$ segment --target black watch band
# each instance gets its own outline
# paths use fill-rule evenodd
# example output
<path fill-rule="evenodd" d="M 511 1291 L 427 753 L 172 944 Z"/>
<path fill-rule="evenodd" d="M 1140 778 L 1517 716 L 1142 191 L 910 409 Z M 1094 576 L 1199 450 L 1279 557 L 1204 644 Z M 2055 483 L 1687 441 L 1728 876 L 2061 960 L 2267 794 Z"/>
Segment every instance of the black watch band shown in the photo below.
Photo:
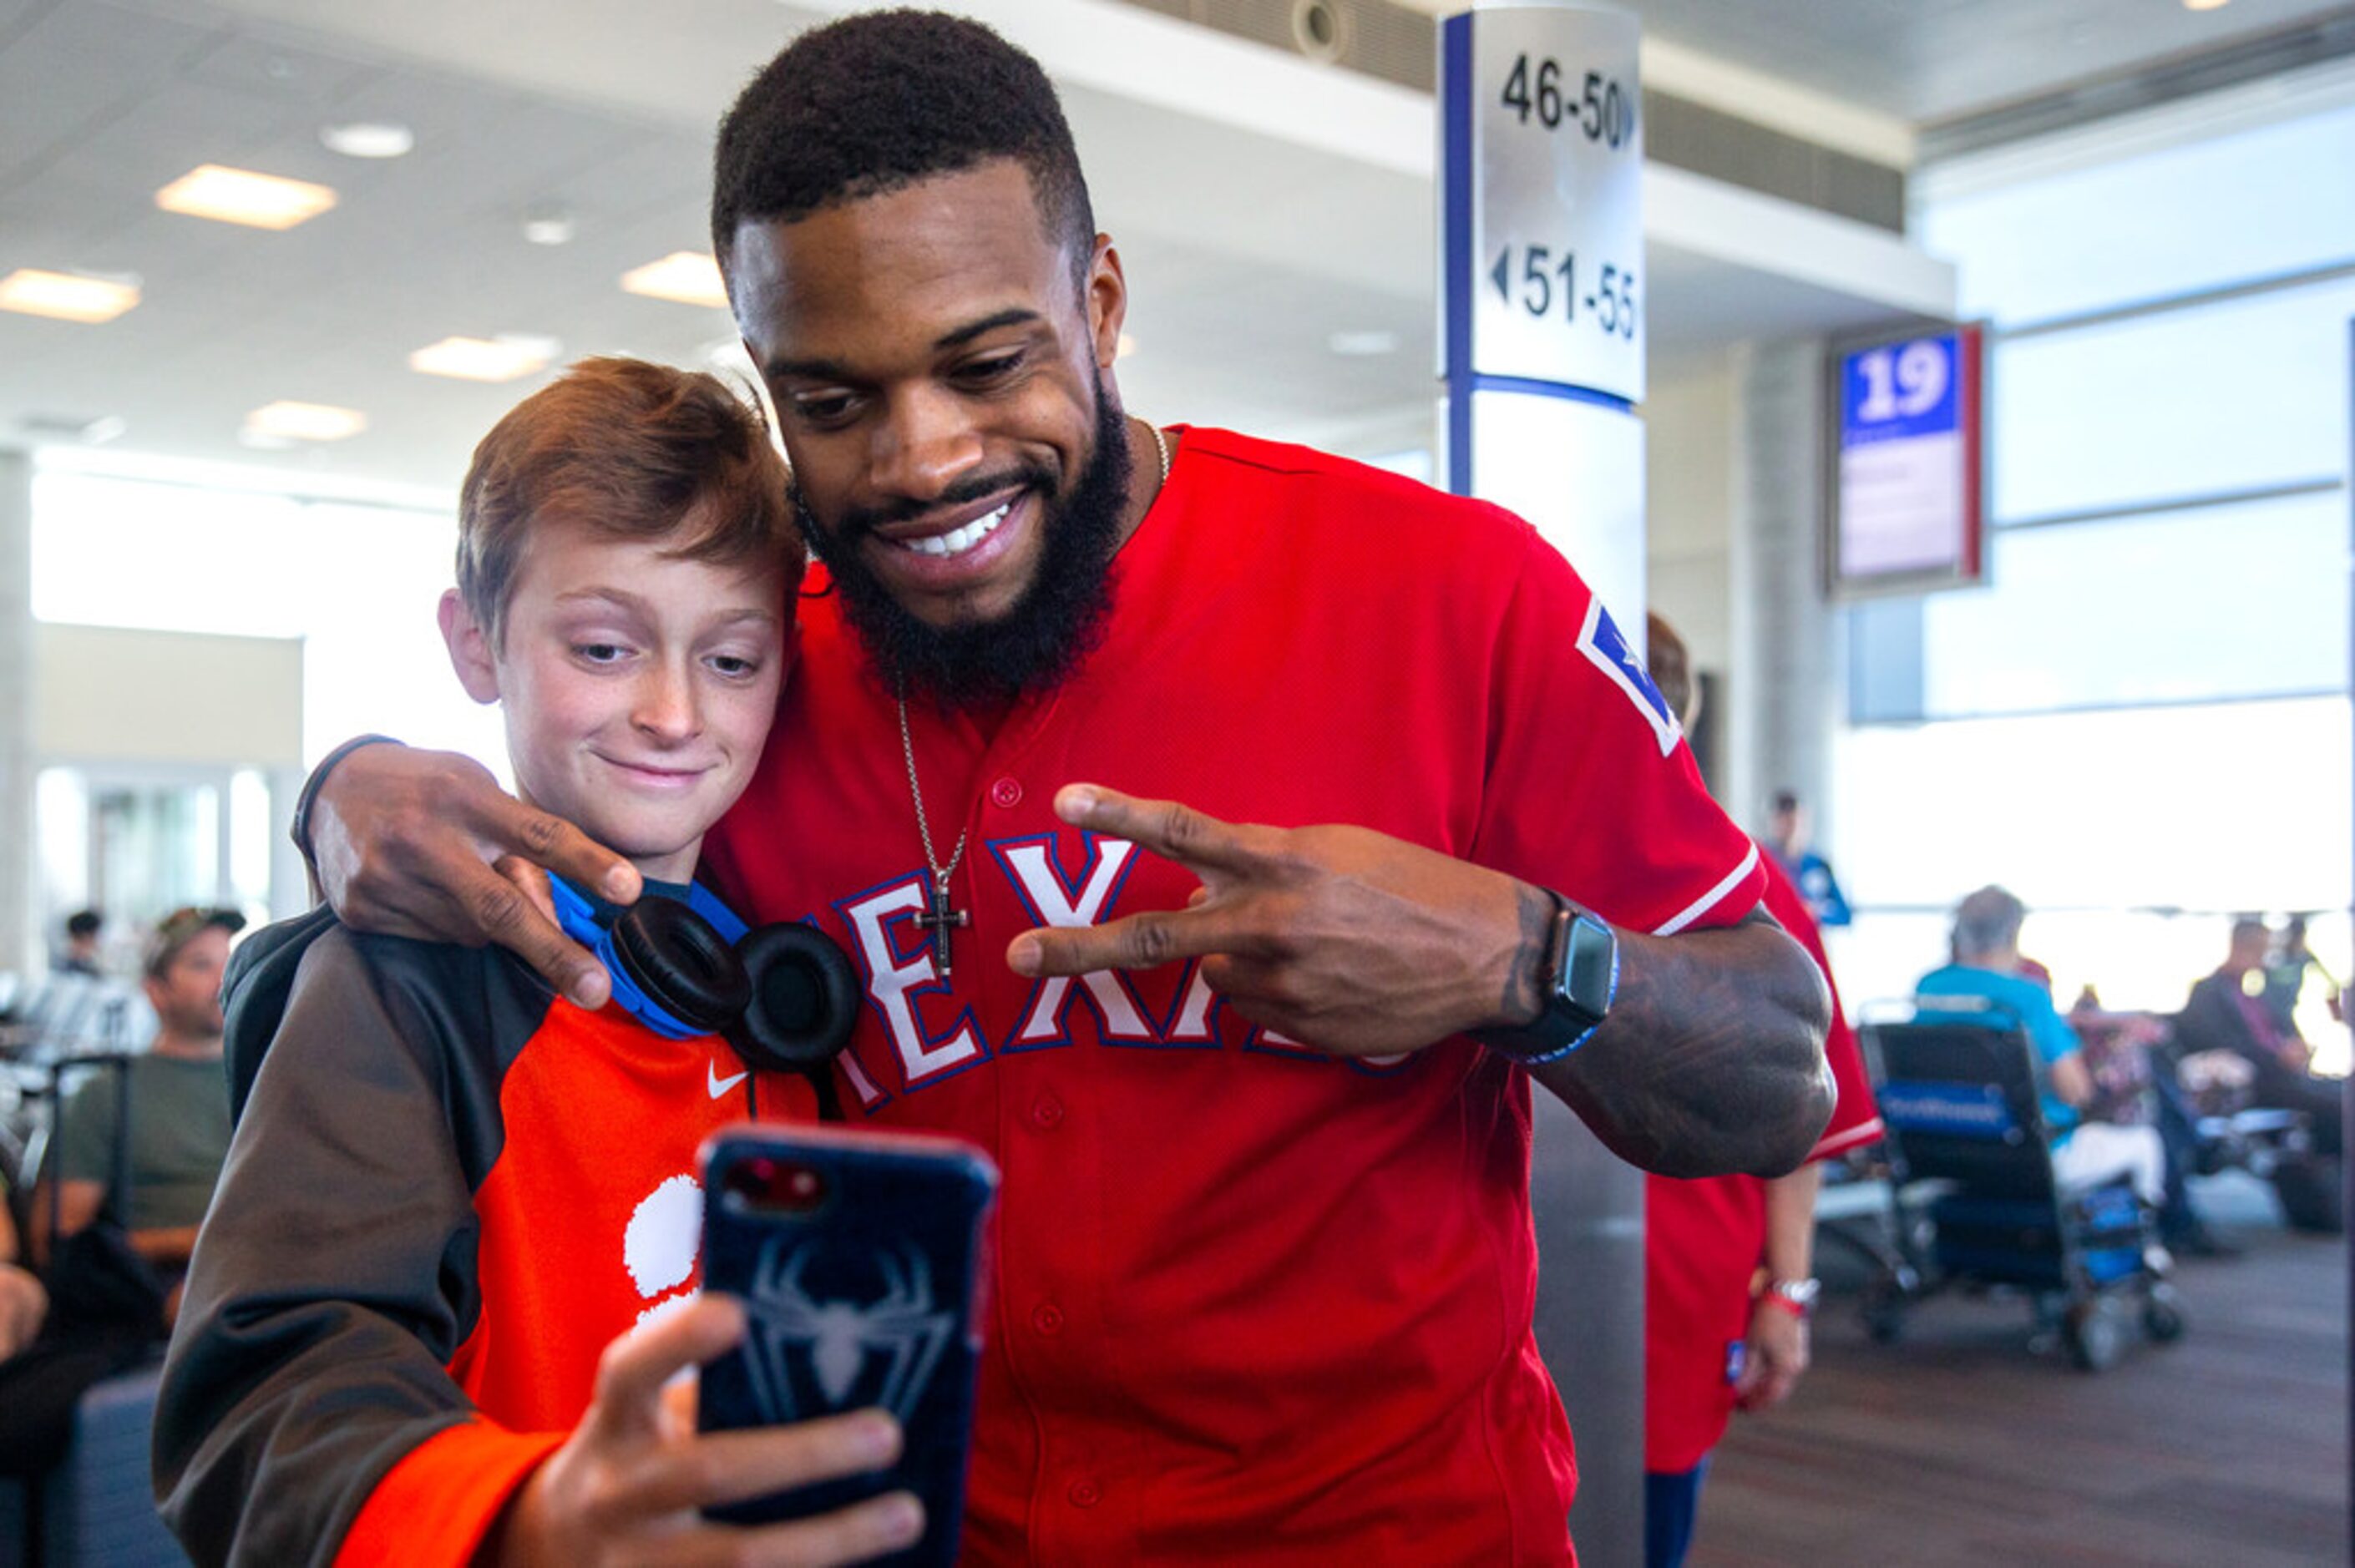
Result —
<path fill-rule="evenodd" d="M 1585 1043 L 1604 1021 L 1615 996 L 1618 969 L 1616 936 L 1605 922 L 1558 893 L 1550 893 L 1556 906 L 1540 973 L 1540 1012 L 1536 1019 L 1522 1027 L 1474 1030 L 1473 1036 L 1489 1049 L 1524 1065 L 1540 1065 L 1567 1056 Z"/>

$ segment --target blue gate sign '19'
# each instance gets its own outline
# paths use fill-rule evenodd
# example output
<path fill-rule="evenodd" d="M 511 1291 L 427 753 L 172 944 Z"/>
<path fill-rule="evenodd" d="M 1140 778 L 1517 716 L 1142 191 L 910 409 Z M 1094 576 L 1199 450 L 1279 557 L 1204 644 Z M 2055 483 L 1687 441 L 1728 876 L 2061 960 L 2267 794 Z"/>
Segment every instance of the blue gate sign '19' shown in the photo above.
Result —
<path fill-rule="evenodd" d="M 1882 343 L 1848 352 L 1840 363 L 1838 576 L 1845 581 L 1918 575 L 1974 578 L 1977 568 L 1978 444 L 1975 328 L 1959 328 L 1903 341 Z"/>
<path fill-rule="evenodd" d="M 1957 423 L 1955 412 L 1955 341 L 1950 337 L 1936 337 L 1874 348 L 1850 356 L 1847 368 L 1849 388 L 1844 440 L 1850 445 L 1955 431 Z"/>

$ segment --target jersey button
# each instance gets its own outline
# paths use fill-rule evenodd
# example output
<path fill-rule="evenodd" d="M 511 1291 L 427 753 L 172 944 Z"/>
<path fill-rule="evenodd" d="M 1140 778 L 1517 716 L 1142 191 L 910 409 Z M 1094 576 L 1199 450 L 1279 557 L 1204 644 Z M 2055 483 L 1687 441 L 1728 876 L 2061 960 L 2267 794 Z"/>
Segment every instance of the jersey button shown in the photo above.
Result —
<path fill-rule="evenodd" d="M 1035 1308 L 1031 1316 L 1032 1326 L 1039 1334 L 1045 1337 L 1059 1336 L 1064 1326 L 1064 1316 L 1057 1306 L 1050 1302 L 1041 1304 Z"/>
<path fill-rule="evenodd" d="M 1075 1506 L 1083 1509 L 1092 1508 L 1101 1501 L 1101 1492 L 1092 1481 L 1082 1479 L 1071 1483 L 1067 1494 L 1071 1502 Z"/>
<path fill-rule="evenodd" d="M 1011 809 L 1019 803 L 1024 793 L 1018 781 L 1010 777 L 1001 777 L 992 784 L 989 793 L 990 800 L 1000 809 Z"/>
<path fill-rule="evenodd" d="M 1050 1095 L 1041 1095 L 1034 1103 L 1030 1109 L 1030 1118 L 1034 1126 L 1042 1130 L 1053 1130 L 1064 1118 L 1065 1110 L 1060 1101 Z"/>

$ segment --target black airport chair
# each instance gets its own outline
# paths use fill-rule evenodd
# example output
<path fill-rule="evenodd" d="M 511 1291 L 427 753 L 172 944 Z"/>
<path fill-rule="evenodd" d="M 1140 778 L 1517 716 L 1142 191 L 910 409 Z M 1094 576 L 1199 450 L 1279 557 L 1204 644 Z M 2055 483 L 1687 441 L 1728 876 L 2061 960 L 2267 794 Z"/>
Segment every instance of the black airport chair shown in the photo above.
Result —
<path fill-rule="evenodd" d="M 2125 1350 L 2124 1298 L 2138 1298 L 2143 1329 L 2157 1342 L 2178 1339 L 2186 1326 L 2179 1298 L 2166 1278 L 2166 1254 L 2155 1245 L 2150 1216 L 2125 1180 L 2067 1194 L 2055 1182 L 2034 1048 L 2023 1030 L 1989 1021 L 1917 1018 L 1904 1022 L 1867 1022 L 1861 1035 L 1887 1136 L 1897 1232 L 1911 1268 L 1880 1277 L 1868 1290 L 1865 1317 L 1875 1338 L 1888 1343 L 1902 1335 L 1909 1305 L 1933 1291 L 1955 1286 L 2022 1295 L 2031 1302 L 2040 1331 L 2055 1329 L 2076 1365 L 2095 1372 L 2114 1364 Z M 1938 1193 L 1915 1207 L 1904 1194 L 1928 1185 Z"/>

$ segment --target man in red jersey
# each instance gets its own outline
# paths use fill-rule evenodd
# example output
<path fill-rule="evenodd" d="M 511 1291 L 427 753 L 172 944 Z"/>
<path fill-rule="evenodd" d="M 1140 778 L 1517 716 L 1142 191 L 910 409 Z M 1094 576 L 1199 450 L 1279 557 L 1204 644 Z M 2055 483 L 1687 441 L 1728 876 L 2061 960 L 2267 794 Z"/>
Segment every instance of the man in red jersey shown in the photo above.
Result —
<path fill-rule="evenodd" d="M 814 918 L 854 956 L 868 1006 L 838 1083 L 851 1119 L 961 1134 L 991 1150 L 1006 1177 L 964 1548 L 967 1562 L 1253 1561 L 1565 1562 L 1573 1467 L 1566 1423 L 1529 1332 L 1536 1266 L 1527 1207 L 1530 1082 L 1561 1097 L 1628 1159 L 1678 1174 L 1788 1169 L 1828 1113 L 1821 980 L 1758 906 L 1757 850 L 1705 797 L 1672 717 L 1607 614 L 1565 562 L 1517 518 L 1313 451 L 1127 417 L 1111 375 L 1127 291 L 1117 251 L 1094 228 L 1068 127 L 1038 65 L 977 25 L 930 13 L 853 16 L 798 38 L 745 91 L 719 134 L 712 228 L 741 329 L 778 408 L 805 535 L 825 572 L 806 589 L 798 663 L 763 767 L 706 853 L 718 885 L 757 920 Z M 585 1000 L 604 980 L 485 860 L 527 858 L 626 899 L 628 873 L 568 825 L 505 800 L 462 763 L 369 747 L 321 783 L 314 821 L 324 883 L 355 923 L 509 945 Z"/>
<path fill-rule="evenodd" d="M 1653 1176 L 1646 1185 L 1646 1472 L 1647 1568 L 1678 1568 L 1689 1547 L 1709 1455 L 1722 1436 L 1734 1408 L 1768 1409 L 1787 1397 L 1809 1362 L 1809 1322 L 1818 1285 L 1811 1273 L 1816 1204 L 1824 1160 L 1876 1141 L 1882 1130 L 1854 1032 L 1845 1019 L 1818 931 L 1799 885 L 1769 854 L 1764 906 L 1805 947 L 1824 975 L 1832 1004 L 1826 1054 L 1838 1094 L 1830 1123 L 1801 1168 L 1768 1181 L 1740 1173 L 1692 1181 Z M 1684 643 L 1657 613 L 1649 618 L 1646 657 L 1658 686 L 1688 728 L 1697 715 L 1699 698 Z"/>

